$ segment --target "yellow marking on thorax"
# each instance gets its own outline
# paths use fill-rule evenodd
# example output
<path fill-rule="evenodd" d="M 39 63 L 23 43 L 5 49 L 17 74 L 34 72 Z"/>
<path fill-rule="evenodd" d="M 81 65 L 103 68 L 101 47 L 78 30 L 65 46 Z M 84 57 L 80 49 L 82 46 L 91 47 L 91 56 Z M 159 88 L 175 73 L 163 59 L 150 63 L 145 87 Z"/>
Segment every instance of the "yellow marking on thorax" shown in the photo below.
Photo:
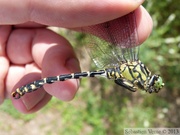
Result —
<path fill-rule="evenodd" d="M 136 72 L 137 70 L 140 74 L 141 72 L 141 76 L 144 82 L 145 81 L 147 80 L 147 75 L 142 72 L 141 67 L 140 65 L 137 65 L 135 69 L 136 69 Z"/>
<path fill-rule="evenodd" d="M 134 67 L 132 67 L 126 63 L 127 64 L 122 64 L 120 67 L 120 69 L 122 76 L 128 80 L 133 80 L 133 78 L 130 73 L 129 70 L 130 70 Z"/>
<path fill-rule="evenodd" d="M 147 75 L 142 72 L 141 67 L 141 65 L 143 69 L 144 66 L 139 64 L 140 62 L 135 61 L 133 62 L 128 61 L 128 62 L 121 65 L 120 68 L 122 75 L 127 79 L 131 81 L 133 81 L 135 79 L 141 79 L 137 77 L 140 75 L 141 75 L 141 77 L 143 80 L 144 82 L 147 78 Z"/>

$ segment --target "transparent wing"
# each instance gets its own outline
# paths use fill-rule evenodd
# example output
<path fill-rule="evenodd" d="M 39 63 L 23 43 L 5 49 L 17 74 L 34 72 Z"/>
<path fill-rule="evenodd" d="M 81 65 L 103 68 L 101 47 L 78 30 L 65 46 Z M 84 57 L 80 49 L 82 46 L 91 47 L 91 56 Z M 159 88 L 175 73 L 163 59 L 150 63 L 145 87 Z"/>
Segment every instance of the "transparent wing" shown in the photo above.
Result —
<path fill-rule="evenodd" d="M 134 13 L 134 12 L 117 19 L 107 22 L 100 24 L 95 25 L 84 28 L 83 31 L 90 33 L 87 37 L 86 41 L 87 45 L 87 49 L 91 57 L 96 65 L 100 68 L 110 66 L 115 66 L 120 63 L 118 62 L 129 60 L 133 61 L 138 59 L 138 57 L 139 47 L 137 46 L 139 42 L 138 41 L 138 36 L 136 28 L 136 19 Z"/>

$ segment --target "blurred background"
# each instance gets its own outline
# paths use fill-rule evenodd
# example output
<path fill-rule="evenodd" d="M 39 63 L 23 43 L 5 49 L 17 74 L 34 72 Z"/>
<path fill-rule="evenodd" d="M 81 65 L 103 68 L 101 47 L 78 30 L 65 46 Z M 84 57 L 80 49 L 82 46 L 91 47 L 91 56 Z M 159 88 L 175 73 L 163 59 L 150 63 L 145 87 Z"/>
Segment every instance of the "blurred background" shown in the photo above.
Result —
<path fill-rule="evenodd" d="M 75 98 L 70 102 L 63 102 L 53 98 L 46 107 L 36 113 L 27 115 L 21 114 L 12 107 L 11 101 L 7 100 L 4 104 L 0 106 L 0 135 L 20 135 L 25 133 L 27 135 L 55 135 L 59 134 L 64 135 L 119 135 L 123 134 L 123 128 L 168 127 L 180 127 L 180 33 L 180 11 L 179 9 L 180 1 L 170 0 L 159 1 L 155 0 L 150 1 L 146 1 L 143 5 L 149 12 L 153 19 L 154 27 L 153 31 L 150 37 L 140 48 L 140 60 L 154 73 L 161 74 L 165 83 L 165 87 L 157 94 L 149 94 L 140 91 L 132 93 L 116 85 L 112 82 L 105 79 L 87 78 L 82 79 L 80 88 Z M 97 69 L 84 49 L 83 42 L 83 35 L 62 29 L 58 29 L 58 32 L 70 41 L 74 48 L 81 63 L 82 70 L 84 71 Z"/>

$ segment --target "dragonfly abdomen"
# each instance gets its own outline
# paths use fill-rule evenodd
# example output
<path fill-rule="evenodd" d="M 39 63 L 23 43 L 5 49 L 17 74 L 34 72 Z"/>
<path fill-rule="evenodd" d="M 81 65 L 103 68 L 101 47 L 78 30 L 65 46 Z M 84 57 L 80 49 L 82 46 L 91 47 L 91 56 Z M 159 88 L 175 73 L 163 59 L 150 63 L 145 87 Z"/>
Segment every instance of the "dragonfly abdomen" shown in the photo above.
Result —
<path fill-rule="evenodd" d="M 77 79 L 85 77 L 95 77 L 100 76 L 107 77 L 107 73 L 106 72 L 108 71 L 104 70 L 99 70 L 97 71 L 80 72 L 68 74 L 65 74 L 57 76 L 50 77 L 44 78 L 40 80 L 37 80 L 21 87 L 16 89 L 16 91 L 12 93 L 12 96 L 17 99 L 18 99 L 26 93 L 29 93 L 34 91 L 40 88 L 45 84 L 51 84 L 58 81 L 64 81 L 70 79 Z"/>
<path fill-rule="evenodd" d="M 107 74 L 107 78 L 109 79 L 113 79 L 116 80 L 118 78 L 122 78 L 123 77 L 121 71 L 120 72 L 120 67 L 118 66 L 119 67 L 109 68 L 105 69 Z"/>

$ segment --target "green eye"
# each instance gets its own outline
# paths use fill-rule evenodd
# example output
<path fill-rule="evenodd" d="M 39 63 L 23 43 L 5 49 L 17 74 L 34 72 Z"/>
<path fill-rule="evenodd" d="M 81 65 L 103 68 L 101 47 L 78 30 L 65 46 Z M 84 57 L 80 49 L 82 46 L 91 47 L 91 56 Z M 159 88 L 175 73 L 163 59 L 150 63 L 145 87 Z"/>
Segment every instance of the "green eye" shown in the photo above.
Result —
<path fill-rule="evenodd" d="M 164 85 L 163 81 L 161 77 L 159 77 L 157 81 L 156 81 L 154 85 L 156 89 L 161 89 Z"/>

